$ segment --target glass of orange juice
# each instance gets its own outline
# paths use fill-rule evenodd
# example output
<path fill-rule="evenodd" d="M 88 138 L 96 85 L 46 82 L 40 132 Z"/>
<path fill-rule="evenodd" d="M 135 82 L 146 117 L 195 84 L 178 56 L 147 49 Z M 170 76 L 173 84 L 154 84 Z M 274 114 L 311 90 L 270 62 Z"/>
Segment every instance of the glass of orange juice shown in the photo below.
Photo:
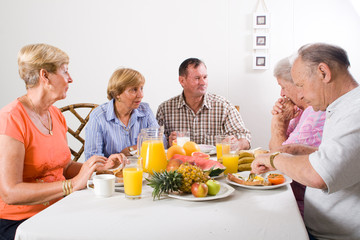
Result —
<path fill-rule="evenodd" d="M 229 145 L 223 145 L 226 139 L 230 137 L 226 135 L 216 135 L 215 138 L 216 146 L 217 158 L 218 160 L 222 158 L 223 152 L 223 146 L 224 146 L 224 152 L 229 152 L 230 150 Z"/>
<path fill-rule="evenodd" d="M 226 168 L 225 172 L 224 173 L 225 175 L 229 173 L 234 173 L 238 172 L 238 165 L 239 155 L 237 151 L 237 139 L 233 139 L 227 138 L 222 144 L 222 158 L 223 162 L 222 163 Z"/>
<path fill-rule="evenodd" d="M 142 163 L 142 159 L 139 155 L 139 159 L 135 158 L 132 158 L 128 159 L 126 164 L 123 170 L 123 174 L 124 190 L 126 198 L 133 199 L 140 199 L 141 197 L 142 190 L 143 174 Z"/>

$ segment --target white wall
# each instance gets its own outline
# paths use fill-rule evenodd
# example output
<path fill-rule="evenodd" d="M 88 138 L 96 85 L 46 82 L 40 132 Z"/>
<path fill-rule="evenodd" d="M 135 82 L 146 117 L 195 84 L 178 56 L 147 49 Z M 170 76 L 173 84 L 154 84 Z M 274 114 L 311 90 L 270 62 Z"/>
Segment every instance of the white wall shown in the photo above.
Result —
<path fill-rule="evenodd" d="M 154 112 L 162 101 L 180 93 L 181 88 L 177 80 L 177 72 L 179 64 L 188 57 L 197 57 L 203 59 L 207 65 L 209 76 L 209 91 L 228 97 L 235 105 L 240 105 L 243 119 L 253 135 L 252 147 L 267 147 L 270 136 L 270 111 L 274 102 L 278 98 L 280 89 L 272 75 L 273 66 L 280 59 L 293 53 L 303 44 L 321 41 L 339 45 L 347 50 L 353 67 L 352 72 L 355 77 L 359 76 L 360 57 L 357 50 L 360 39 L 360 18 L 349 0 L 266 0 L 267 7 L 271 14 L 271 23 L 270 70 L 252 70 L 252 14 L 256 8 L 257 0 L 127 0 L 0 0 L 0 108 L 25 92 L 24 85 L 17 72 L 17 53 L 22 46 L 31 43 L 43 42 L 58 46 L 70 55 L 70 69 L 74 82 L 71 86 L 66 99 L 55 104 L 59 107 L 72 103 L 85 102 L 102 103 L 106 101 L 106 89 L 108 80 L 114 70 L 120 66 L 130 67 L 138 70 L 144 74 L 146 80 L 144 101 L 149 102 Z"/>

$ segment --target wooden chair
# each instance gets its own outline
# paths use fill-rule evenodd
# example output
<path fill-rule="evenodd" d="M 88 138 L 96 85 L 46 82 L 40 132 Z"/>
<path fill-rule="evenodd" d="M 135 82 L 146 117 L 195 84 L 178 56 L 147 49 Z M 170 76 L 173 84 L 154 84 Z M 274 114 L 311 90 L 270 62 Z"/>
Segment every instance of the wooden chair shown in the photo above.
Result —
<path fill-rule="evenodd" d="M 81 132 L 87 123 L 89 119 L 90 113 L 98 106 L 97 104 L 87 103 L 77 103 L 79 104 L 74 104 L 62 107 L 60 109 L 62 113 L 69 111 L 80 121 L 80 124 L 75 131 L 70 128 L 68 120 L 67 119 L 68 129 L 68 133 L 70 134 L 76 139 L 80 142 L 80 148 L 77 152 L 71 147 L 69 146 L 72 155 L 74 156 L 73 161 L 78 161 L 84 151 L 84 145 L 85 141 L 80 135 Z M 85 109 L 85 117 L 83 117 L 83 113 Z"/>

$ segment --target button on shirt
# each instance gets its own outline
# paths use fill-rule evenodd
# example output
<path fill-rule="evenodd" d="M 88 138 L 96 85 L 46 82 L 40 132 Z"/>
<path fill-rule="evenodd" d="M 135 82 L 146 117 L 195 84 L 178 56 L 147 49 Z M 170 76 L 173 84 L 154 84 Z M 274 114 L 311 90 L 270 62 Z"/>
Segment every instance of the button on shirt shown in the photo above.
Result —
<path fill-rule="evenodd" d="M 148 104 L 142 102 L 138 108 L 133 110 L 127 127 L 116 117 L 114 110 L 114 99 L 99 106 L 91 113 L 89 121 L 86 127 L 85 154 L 85 160 L 89 159 L 92 155 L 98 155 L 108 157 L 112 154 L 121 152 L 124 148 L 132 146 L 137 144 L 137 137 L 142 128 L 159 127 L 154 115 L 151 110 Z"/>
<path fill-rule="evenodd" d="M 240 114 L 230 102 L 224 98 L 214 94 L 208 93 L 205 94 L 203 104 L 199 111 L 196 114 L 186 103 L 183 94 L 177 96 L 166 101 L 159 106 L 156 117 L 160 126 L 164 126 L 164 130 L 167 141 L 172 131 L 189 130 L 190 132 L 190 139 L 199 144 L 204 144 L 215 145 L 215 135 L 233 135 L 237 138 L 246 138 L 250 143 L 251 137 L 250 132 L 245 127 Z"/>

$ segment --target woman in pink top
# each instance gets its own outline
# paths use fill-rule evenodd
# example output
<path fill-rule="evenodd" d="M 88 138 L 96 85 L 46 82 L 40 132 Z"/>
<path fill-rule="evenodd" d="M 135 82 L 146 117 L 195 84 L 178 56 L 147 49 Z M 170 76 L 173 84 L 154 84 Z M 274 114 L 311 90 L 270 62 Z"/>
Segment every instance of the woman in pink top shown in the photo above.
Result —
<path fill-rule="evenodd" d="M 95 170 L 103 170 L 117 166 L 123 159 L 124 155 L 119 155 L 110 159 L 100 156 L 94 156 L 83 164 L 71 161 L 71 157 L 66 138 L 67 127 L 65 119 L 59 110 L 52 105 L 58 100 L 65 99 L 69 85 L 72 81 L 68 71 L 68 65 L 69 59 L 66 53 L 55 47 L 44 44 L 34 44 L 23 47 L 19 53 L 18 58 L 19 72 L 20 76 L 25 82 L 27 93 L 9 104 L 0 110 L 0 239 L 14 239 L 16 229 L 21 222 L 37 213 L 58 200 L 74 191 L 85 188 L 87 181 Z"/>
<path fill-rule="evenodd" d="M 294 154 L 308 154 L 316 150 L 321 142 L 323 127 L 325 120 L 325 112 L 320 111 L 316 112 L 301 99 L 297 98 L 297 88 L 292 79 L 291 74 L 291 65 L 289 59 L 286 58 L 279 61 L 274 70 L 274 75 L 277 79 L 278 83 L 281 87 L 281 98 L 276 102 L 272 111 L 273 116 L 271 124 L 271 139 L 269 145 L 270 151 L 279 151 Z M 305 186 L 302 185 L 294 181 L 291 185 L 301 213 L 303 216 Z"/>

